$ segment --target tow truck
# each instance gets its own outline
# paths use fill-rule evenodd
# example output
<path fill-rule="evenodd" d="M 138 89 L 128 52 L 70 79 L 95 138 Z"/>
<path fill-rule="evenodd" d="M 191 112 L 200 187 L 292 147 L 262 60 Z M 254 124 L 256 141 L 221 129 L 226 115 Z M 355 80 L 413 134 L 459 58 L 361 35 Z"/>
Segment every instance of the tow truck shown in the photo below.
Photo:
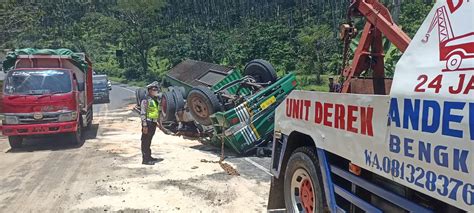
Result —
<path fill-rule="evenodd" d="M 341 34 L 346 46 L 358 33 L 351 21 L 353 17 L 365 17 L 366 23 L 352 62 L 342 70 L 343 83 L 341 93 L 330 93 L 293 90 L 276 110 L 274 137 L 271 168 L 272 178 L 268 207 L 269 211 L 306 212 L 474 212 L 474 71 L 474 61 L 470 56 L 474 47 L 471 38 L 474 32 L 474 2 L 458 0 L 437 1 L 412 41 L 394 22 L 387 8 L 377 0 L 352 0 L 348 12 L 349 23 L 341 26 Z M 383 35 L 404 54 L 397 64 L 393 79 L 387 78 L 384 71 Z M 438 40 L 429 38 L 437 26 Z"/>

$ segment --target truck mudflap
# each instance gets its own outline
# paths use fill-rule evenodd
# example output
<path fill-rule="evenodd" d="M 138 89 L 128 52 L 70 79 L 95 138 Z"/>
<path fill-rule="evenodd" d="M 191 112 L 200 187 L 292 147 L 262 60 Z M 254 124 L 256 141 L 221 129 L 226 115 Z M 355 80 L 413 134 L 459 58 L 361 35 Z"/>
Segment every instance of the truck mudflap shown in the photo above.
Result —
<path fill-rule="evenodd" d="M 72 132 L 76 131 L 77 127 L 77 121 L 70 121 L 72 122 L 50 123 L 43 124 L 25 125 L 4 125 L 2 129 L 2 134 L 5 136 L 18 136 L 39 135 L 54 134 L 61 133 L 65 133 Z"/>

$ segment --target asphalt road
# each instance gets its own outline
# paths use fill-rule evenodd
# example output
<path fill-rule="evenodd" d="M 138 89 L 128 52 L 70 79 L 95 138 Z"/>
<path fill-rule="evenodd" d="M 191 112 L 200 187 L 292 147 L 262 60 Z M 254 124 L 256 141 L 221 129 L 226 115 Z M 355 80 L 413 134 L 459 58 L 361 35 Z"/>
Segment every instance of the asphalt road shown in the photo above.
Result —
<path fill-rule="evenodd" d="M 113 174 L 125 176 L 133 176 L 129 170 L 114 171 L 110 165 L 114 165 L 117 157 L 110 153 L 114 151 L 101 152 L 105 142 L 109 142 L 105 138 L 113 134 L 120 138 L 115 128 L 106 130 L 102 127 L 108 118 L 117 118 L 121 115 L 109 115 L 115 112 L 128 113 L 124 108 L 135 103 L 135 88 L 122 85 L 113 85 L 111 93 L 111 102 L 107 104 L 100 104 L 94 105 L 94 117 L 100 119 L 95 121 L 91 130 L 87 132 L 85 145 L 78 146 L 70 145 L 63 136 L 27 140 L 23 149 L 11 150 L 5 137 L 0 136 L 0 190 L 0 209 L 10 212 L 19 210 L 49 212 L 62 212 L 70 210 L 72 204 L 83 197 L 100 195 L 103 191 L 97 191 L 97 186 L 93 182 L 103 181 Z M 227 162 L 231 162 L 243 178 L 260 182 L 266 182 L 270 180 L 270 158 L 248 157 L 238 156 L 227 150 Z M 212 153 L 218 156 L 220 152 L 219 148 L 204 145 L 195 148 L 202 152 Z M 108 177 L 101 179 L 96 179 L 99 177 Z M 92 190 L 95 194 L 91 195 Z"/>

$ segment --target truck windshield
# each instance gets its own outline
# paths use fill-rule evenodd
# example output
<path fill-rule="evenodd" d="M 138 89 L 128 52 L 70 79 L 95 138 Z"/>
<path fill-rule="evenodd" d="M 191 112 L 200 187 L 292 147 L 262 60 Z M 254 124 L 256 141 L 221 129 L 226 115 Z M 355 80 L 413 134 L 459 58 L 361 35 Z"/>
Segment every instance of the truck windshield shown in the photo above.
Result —
<path fill-rule="evenodd" d="M 94 88 L 101 89 L 105 88 L 107 87 L 108 79 L 104 76 L 94 76 L 93 79 L 93 84 Z"/>
<path fill-rule="evenodd" d="M 94 80 L 93 83 L 94 89 L 102 89 L 107 87 L 107 81 L 105 80 L 100 80 L 98 81 Z"/>
<path fill-rule="evenodd" d="M 34 95 L 53 94 L 67 93 L 72 90 L 72 86 L 70 74 L 69 72 L 62 70 L 14 70 L 10 71 L 5 80 L 4 94 L 9 94 Z"/>

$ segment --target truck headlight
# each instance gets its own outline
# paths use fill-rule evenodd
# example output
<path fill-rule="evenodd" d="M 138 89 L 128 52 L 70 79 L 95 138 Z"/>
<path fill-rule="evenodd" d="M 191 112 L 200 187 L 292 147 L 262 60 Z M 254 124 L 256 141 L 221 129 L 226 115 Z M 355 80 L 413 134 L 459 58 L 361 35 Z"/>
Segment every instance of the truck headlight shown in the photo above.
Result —
<path fill-rule="evenodd" d="M 4 123 L 8 125 L 12 125 L 19 124 L 19 120 L 17 116 L 6 115 L 4 119 Z"/>
<path fill-rule="evenodd" d="M 60 114 L 58 120 L 59 122 L 72 121 L 77 119 L 77 112 L 70 112 L 66 113 Z"/>

